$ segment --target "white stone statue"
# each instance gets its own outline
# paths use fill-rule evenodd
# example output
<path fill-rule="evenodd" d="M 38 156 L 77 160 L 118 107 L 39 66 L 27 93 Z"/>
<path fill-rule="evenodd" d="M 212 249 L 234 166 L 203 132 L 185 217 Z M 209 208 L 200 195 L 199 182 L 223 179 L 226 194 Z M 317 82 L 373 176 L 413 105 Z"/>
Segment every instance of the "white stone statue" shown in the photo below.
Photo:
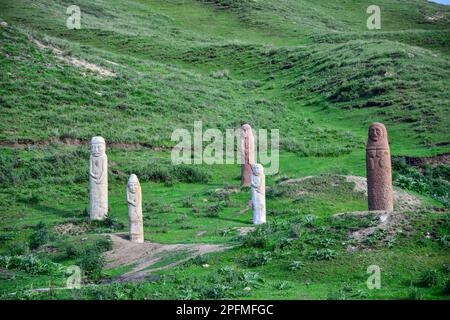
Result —
<path fill-rule="evenodd" d="M 127 189 L 128 214 L 129 216 L 129 237 L 131 242 L 138 243 L 143 243 L 144 241 L 143 221 L 142 212 L 142 197 L 140 184 L 138 179 L 135 174 L 131 174 L 129 178 Z"/>
<path fill-rule="evenodd" d="M 252 202 L 253 214 L 253 224 L 262 224 L 266 223 L 266 212 L 265 189 L 265 178 L 264 169 L 261 164 L 255 164 L 252 166 L 251 187 Z"/>
<path fill-rule="evenodd" d="M 89 173 L 90 177 L 90 216 L 91 220 L 102 220 L 106 218 L 108 213 L 108 168 L 107 157 L 105 153 L 106 147 L 105 140 L 101 137 L 97 136 L 92 138 L 91 143 L 91 152 Z"/>

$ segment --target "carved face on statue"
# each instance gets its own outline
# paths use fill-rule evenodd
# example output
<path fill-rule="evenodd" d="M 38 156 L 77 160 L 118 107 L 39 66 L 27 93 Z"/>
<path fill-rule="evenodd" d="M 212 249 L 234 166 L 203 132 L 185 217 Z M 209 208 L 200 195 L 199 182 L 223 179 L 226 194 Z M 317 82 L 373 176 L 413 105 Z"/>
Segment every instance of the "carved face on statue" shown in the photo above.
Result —
<path fill-rule="evenodd" d="M 245 138 L 249 137 L 251 130 L 251 128 L 249 124 L 245 124 L 241 127 L 242 129 L 242 134 L 243 138 Z"/>
<path fill-rule="evenodd" d="M 376 124 L 371 125 L 369 129 L 369 137 L 372 141 L 377 142 L 382 139 L 383 139 L 385 129 L 383 125 L 378 123 L 374 123 Z"/>
<path fill-rule="evenodd" d="M 263 174 L 263 168 L 261 164 L 256 164 L 252 166 L 252 171 L 255 176 L 259 176 Z"/>
<path fill-rule="evenodd" d="M 136 193 L 138 189 L 138 184 L 136 182 L 132 182 L 128 184 L 129 191 L 132 193 Z"/>
<path fill-rule="evenodd" d="M 136 175 L 132 174 L 129 179 L 128 184 L 128 188 L 129 192 L 134 194 L 135 193 L 138 191 L 140 185 Z"/>
<path fill-rule="evenodd" d="M 99 156 L 105 153 L 105 145 L 100 143 L 96 143 L 98 144 L 92 144 L 91 151 L 93 156 Z"/>
<path fill-rule="evenodd" d="M 102 137 L 93 137 L 91 141 L 91 152 L 93 156 L 100 156 L 106 153 L 106 146 L 105 141 Z"/>

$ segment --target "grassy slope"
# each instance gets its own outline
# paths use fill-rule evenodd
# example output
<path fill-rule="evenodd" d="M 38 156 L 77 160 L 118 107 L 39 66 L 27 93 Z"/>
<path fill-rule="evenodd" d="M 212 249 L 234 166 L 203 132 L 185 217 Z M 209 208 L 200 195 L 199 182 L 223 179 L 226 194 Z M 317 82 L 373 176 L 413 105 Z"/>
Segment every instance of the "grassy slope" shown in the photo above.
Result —
<path fill-rule="evenodd" d="M 80 1 L 83 30 L 71 31 L 65 28 L 65 8 L 72 3 L 61 1 L 0 1 L 1 17 L 13 26 L 1 29 L 1 64 L 2 68 L 0 140 L 7 142 L 56 142 L 67 138 L 87 141 L 92 135 L 101 134 L 110 142 L 139 143 L 154 146 L 171 146 L 170 133 L 177 127 L 191 128 L 194 120 L 202 119 L 205 127 L 233 128 L 248 120 L 255 128 L 279 128 L 282 141 L 280 176 L 296 177 L 324 173 L 364 175 L 364 142 L 368 123 L 384 120 L 388 127 L 393 155 L 431 155 L 449 151 L 448 82 L 448 9 L 421 1 L 410 2 L 381 1 L 383 30 L 374 32 L 365 31 L 367 1 L 340 1 L 339 5 L 312 1 L 211 1 L 96 1 Z M 207 258 L 212 270 L 193 265 L 163 272 L 169 280 L 146 285 L 136 297 L 166 298 L 246 296 L 241 290 L 220 288 L 225 266 L 258 272 L 266 282 L 261 286 L 255 285 L 249 298 L 365 298 L 406 298 L 410 284 L 424 270 L 440 268 L 448 259 L 448 250 L 432 241 L 417 245 L 420 235 L 446 216 L 441 214 L 418 215 L 419 231 L 390 250 L 383 246 L 364 254 L 345 254 L 344 247 L 335 243 L 332 248 L 342 254 L 334 261 L 315 261 L 308 258 L 309 251 L 322 246 L 314 241 L 328 224 L 326 218 L 337 212 L 366 209 L 366 199 L 328 189 L 300 202 L 290 198 L 268 198 L 269 220 L 282 222 L 312 214 L 319 216 L 318 228 L 310 230 L 312 245 L 305 251 L 296 245 L 284 256 L 278 256 L 265 266 L 247 268 L 238 261 L 254 249 L 243 248 Z M 86 186 L 87 152 L 84 147 L 56 145 L 38 146 L 14 151 L 8 148 L 1 149 L 2 163 L 1 223 L 7 240 L 2 245 L 3 252 L 14 241 L 26 241 L 31 231 L 28 227 L 42 220 L 51 225 L 65 221 L 82 221 L 88 198 Z M 247 205 L 248 193 L 243 191 L 226 200 L 214 198 L 208 191 L 229 185 L 238 186 L 239 166 L 205 167 L 214 177 L 209 183 L 201 184 L 142 182 L 146 214 L 146 239 L 162 242 L 192 242 L 233 243 L 234 233 L 226 230 L 234 226 L 249 226 L 250 214 L 237 214 Z M 128 174 L 169 158 L 169 153 L 144 150 L 125 150 L 118 148 L 107 152 L 113 169 Z M 118 78 L 102 78 L 56 59 L 51 52 L 39 50 L 27 39 L 27 35 L 61 48 L 70 54 L 113 70 Z M 126 225 L 127 220 L 123 194 L 125 177 L 111 173 L 110 194 L 111 216 Z M 365 290 L 365 267 L 379 262 L 386 271 L 384 291 Z M 2 280 L 2 290 L 47 284 L 49 277 L 32 277 L 18 273 L 15 284 Z M 298 258 L 306 264 L 297 273 L 287 270 L 288 263 Z M 438 288 L 421 289 L 427 298 L 442 298 Z M 424 17 L 444 11 L 447 17 L 431 23 Z M 212 205 L 221 205 L 219 217 L 206 217 Z M 183 207 L 182 200 L 191 196 L 195 209 Z M 325 234 L 339 242 L 342 236 L 327 230 Z M 99 297 L 95 290 L 79 297 Z M 267 185 L 273 186 L 276 177 L 268 177 Z M 208 231 L 204 237 L 196 237 L 197 231 Z M 433 251 L 432 258 L 423 259 L 427 251 Z M 182 285 L 180 279 L 197 278 Z M 62 259 L 66 266 L 75 262 Z M 238 280 L 236 287 L 247 284 Z M 435 207 L 440 205 L 427 198 Z"/>

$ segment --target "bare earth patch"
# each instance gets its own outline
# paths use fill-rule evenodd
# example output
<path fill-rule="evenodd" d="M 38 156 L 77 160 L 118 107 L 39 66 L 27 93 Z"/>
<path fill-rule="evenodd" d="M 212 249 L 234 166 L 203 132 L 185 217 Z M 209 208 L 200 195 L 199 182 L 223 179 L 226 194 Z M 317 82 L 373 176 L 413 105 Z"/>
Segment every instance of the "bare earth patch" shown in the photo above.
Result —
<path fill-rule="evenodd" d="M 173 267 L 195 257 L 214 252 L 220 252 L 230 248 L 230 246 L 210 244 L 160 244 L 148 242 L 141 244 L 133 243 L 127 239 L 127 234 L 111 234 L 110 236 L 113 243 L 113 249 L 107 252 L 105 257 L 107 262 L 105 269 L 111 269 L 123 266 L 132 266 L 132 270 L 123 274 L 115 280 L 124 281 L 136 281 L 143 280 L 153 272 Z M 186 252 L 188 256 L 171 263 L 152 268 L 151 266 L 178 252 Z"/>
<path fill-rule="evenodd" d="M 340 213 L 333 216 L 337 218 L 342 217 L 347 214 L 363 217 L 370 215 L 375 215 L 377 218 L 377 223 L 373 226 L 368 227 L 353 231 L 348 236 L 356 241 L 356 245 L 350 245 L 346 248 L 348 252 L 352 252 L 362 248 L 365 248 L 364 241 L 369 237 L 378 231 L 382 231 L 384 235 L 382 241 L 386 242 L 391 239 L 399 232 L 401 232 L 403 226 L 407 222 L 405 216 L 402 212 L 398 212 L 372 211 L 361 211 L 363 212 Z"/>
<path fill-rule="evenodd" d="M 394 199 L 394 207 L 399 211 L 411 210 L 415 210 L 419 209 L 422 205 L 422 201 L 418 198 L 402 190 L 398 189 L 394 189 L 393 193 Z M 346 181 L 355 183 L 354 191 L 364 193 L 367 197 L 367 180 L 365 177 L 353 176 L 346 176 Z"/>

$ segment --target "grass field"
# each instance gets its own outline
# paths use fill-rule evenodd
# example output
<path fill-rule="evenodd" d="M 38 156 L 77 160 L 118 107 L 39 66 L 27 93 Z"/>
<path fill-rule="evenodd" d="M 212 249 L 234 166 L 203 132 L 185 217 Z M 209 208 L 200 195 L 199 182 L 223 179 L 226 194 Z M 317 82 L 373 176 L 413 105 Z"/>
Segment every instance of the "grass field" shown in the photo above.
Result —
<path fill-rule="evenodd" d="M 66 8 L 74 3 L 64 0 L 0 1 L 0 20 L 8 24 L 0 26 L 0 293 L 2 299 L 434 299 L 448 299 L 450 263 L 449 179 L 450 125 L 450 62 L 449 58 L 450 8 L 422 0 L 406 1 L 380 0 L 382 30 L 366 30 L 368 1 L 258 0 L 190 0 L 76 1 L 81 10 L 81 30 L 68 30 Z M 280 173 L 266 177 L 268 223 L 243 236 L 238 229 L 252 227 L 249 190 L 240 186 L 240 165 L 171 165 L 170 156 L 172 130 L 183 127 L 192 133 L 194 121 L 202 120 L 204 129 L 235 129 L 247 121 L 255 129 L 280 130 Z M 125 186 L 130 173 L 136 173 L 142 185 L 145 240 L 163 244 L 222 244 L 232 247 L 224 252 L 211 253 L 154 273 L 144 282 L 118 282 L 113 279 L 133 269 L 133 264 L 106 270 L 103 253 L 111 249 L 107 234 L 128 231 Z M 358 244 L 350 234 L 377 225 L 376 215 L 335 217 L 337 213 L 367 211 L 367 198 L 344 176 L 365 176 L 365 146 L 368 125 L 379 120 L 388 128 L 393 164 L 394 187 L 422 203 L 414 208 L 395 206 L 402 219 L 394 228 L 369 235 Z M 109 220 L 96 223 L 89 221 L 88 143 L 95 134 L 105 137 L 109 162 Z M 82 267 L 84 284 L 80 290 L 53 290 L 37 293 L 33 288 L 64 287 L 68 276 L 66 269 L 73 264 Z M 381 289 L 369 290 L 366 284 L 370 264 L 381 267 Z M 149 267 L 163 267 L 187 257 L 185 252 L 176 250 Z M 285 180 L 313 176 L 298 184 L 286 185 Z M 410 165 L 411 157 L 421 165 Z"/>

